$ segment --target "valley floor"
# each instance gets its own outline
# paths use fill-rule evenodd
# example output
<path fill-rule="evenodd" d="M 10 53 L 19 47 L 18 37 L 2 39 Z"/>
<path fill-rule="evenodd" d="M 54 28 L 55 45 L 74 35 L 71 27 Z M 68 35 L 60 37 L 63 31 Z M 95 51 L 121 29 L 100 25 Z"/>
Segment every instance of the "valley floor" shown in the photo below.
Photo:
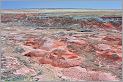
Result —
<path fill-rule="evenodd" d="M 12 27 L 6 24 L 1 24 L 0 31 L 1 29 L 2 54 L 1 63 L 2 61 L 1 71 L 2 75 L 1 79 L 4 81 L 24 81 L 22 80 L 29 81 L 52 81 L 50 80 L 59 81 L 85 81 L 89 80 L 94 81 L 110 81 L 121 80 L 122 67 L 121 63 L 122 59 L 122 55 L 121 48 L 122 50 L 121 39 L 121 33 L 120 31 L 114 32 L 108 32 L 104 30 L 95 32 L 78 32 L 74 30 L 56 29 L 43 29 L 45 30 L 27 28 L 23 26 L 17 27 L 19 26 L 12 26 Z"/>

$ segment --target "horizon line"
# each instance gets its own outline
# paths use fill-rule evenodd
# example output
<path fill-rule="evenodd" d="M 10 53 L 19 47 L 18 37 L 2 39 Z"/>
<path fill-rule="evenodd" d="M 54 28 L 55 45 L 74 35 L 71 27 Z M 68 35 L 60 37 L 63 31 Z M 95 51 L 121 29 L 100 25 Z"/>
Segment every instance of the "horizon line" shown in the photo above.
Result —
<path fill-rule="evenodd" d="M 88 9 L 97 10 L 103 10 L 101 9 L 106 10 L 123 10 L 119 8 L 116 9 L 112 8 L 111 9 L 107 9 L 103 8 L 105 9 L 101 8 L 100 9 L 92 8 L 14 8 L 16 9 L 10 8 L 12 9 L 6 8 L 0 8 L 3 10 L 16 10 L 29 9 L 85 9 L 90 10 Z"/>

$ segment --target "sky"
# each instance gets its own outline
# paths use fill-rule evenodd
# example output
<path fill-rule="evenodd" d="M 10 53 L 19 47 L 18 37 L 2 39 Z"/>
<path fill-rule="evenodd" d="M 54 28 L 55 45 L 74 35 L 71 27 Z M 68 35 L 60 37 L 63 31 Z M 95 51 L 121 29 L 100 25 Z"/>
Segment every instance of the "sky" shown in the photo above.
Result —
<path fill-rule="evenodd" d="M 110 0 L 100 0 L 102 1 L 95 0 L 91 1 L 93 0 L 88 1 L 90 0 L 83 1 L 77 0 L 71 0 L 73 1 L 67 0 L 62 0 L 64 1 L 60 0 L 61 1 L 55 0 L 53 1 L 49 0 L 35 1 L 37 0 L 32 1 L 32 0 L 31 1 L 27 0 L 23 1 L 25 0 L 13 1 L 8 1 L 10 0 L 6 1 L 8 0 L 4 1 L 1 1 L 1 8 L 4 9 L 17 9 L 32 8 L 86 8 L 91 9 L 89 8 L 94 9 L 122 9 L 122 0 L 112 0 L 114 1 Z"/>

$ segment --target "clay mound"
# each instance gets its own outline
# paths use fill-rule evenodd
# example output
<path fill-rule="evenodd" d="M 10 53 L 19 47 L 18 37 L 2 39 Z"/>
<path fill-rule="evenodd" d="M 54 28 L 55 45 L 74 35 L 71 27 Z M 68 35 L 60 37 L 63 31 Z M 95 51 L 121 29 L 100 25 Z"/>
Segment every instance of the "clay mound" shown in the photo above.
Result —
<path fill-rule="evenodd" d="M 107 36 L 103 38 L 103 40 L 112 41 L 122 41 L 121 36 Z"/>
<path fill-rule="evenodd" d="M 44 41 L 42 40 L 37 39 L 33 38 L 29 38 L 25 41 L 24 45 L 34 47 L 32 48 L 37 49 L 41 47 L 42 44 L 43 46 Z"/>
<path fill-rule="evenodd" d="M 114 43 L 119 46 L 123 45 L 122 44 L 122 40 L 121 36 L 117 35 L 119 36 L 107 36 L 102 39 L 108 41 L 106 42 Z"/>
<path fill-rule="evenodd" d="M 97 51 L 96 53 L 97 55 L 102 57 L 108 59 L 115 61 L 122 61 L 122 56 L 121 58 L 120 54 L 114 53 L 110 51 Z"/>
<path fill-rule="evenodd" d="M 37 62 L 41 64 L 49 64 L 56 67 L 65 68 L 71 67 L 78 66 L 82 63 L 82 59 L 76 54 L 72 53 L 68 53 L 68 52 L 61 50 L 57 50 L 57 49 L 51 52 L 47 52 L 43 51 L 45 52 L 41 51 L 32 51 L 24 55 L 30 57 L 36 61 Z"/>
<path fill-rule="evenodd" d="M 104 26 L 107 28 L 111 28 L 111 29 L 115 27 L 110 23 L 104 23 Z"/>
<path fill-rule="evenodd" d="M 45 56 L 46 51 L 42 50 L 33 50 L 33 51 L 26 53 L 25 56 L 32 57 L 41 57 Z"/>
<path fill-rule="evenodd" d="M 102 57 L 108 59 L 116 61 L 122 61 L 122 57 L 121 54 L 122 52 L 120 48 L 111 46 L 112 45 L 104 44 L 98 44 L 96 47 L 96 53 L 97 55 Z"/>
<path fill-rule="evenodd" d="M 54 48 L 57 48 L 62 47 L 66 45 L 64 42 L 52 39 L 48 38 L 43 39 L 35 38 L 28 38 L 24 43 L 25 44 L 23 45 L 30 46 L 35 49 L 41 49 L 49 51 L 50 50 Z"/>

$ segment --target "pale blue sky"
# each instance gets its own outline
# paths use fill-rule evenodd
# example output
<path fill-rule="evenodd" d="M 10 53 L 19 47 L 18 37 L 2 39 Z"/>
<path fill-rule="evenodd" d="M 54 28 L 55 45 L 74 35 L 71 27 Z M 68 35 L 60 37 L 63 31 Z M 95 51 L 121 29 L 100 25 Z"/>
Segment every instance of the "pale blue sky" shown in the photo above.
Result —
<path fill-rule="evenodd" d="M 120 9 L 122 8 L 122 4 L 121 0 L 113 0 L 115 1 L 108 0 L 110 1 L 106 0 L 98 1 L 97 0 L 95 1 L 89 0 L 91 1 L 82 1 L 78 0 L 80 1 L 74 0 L 75 1 L 71 0 L 73 1 L 68 0 L 64 1 L 66 0 L 61 1 L 63 0 L 57 1 L 58 0 L 52 1 L 48 0 L 44 1 L 44 0 L 42 1 L 2 1 L 1 5 L 2 9 L 15 9 L 30 8 L 85 8 L 100 9 Z"/>

